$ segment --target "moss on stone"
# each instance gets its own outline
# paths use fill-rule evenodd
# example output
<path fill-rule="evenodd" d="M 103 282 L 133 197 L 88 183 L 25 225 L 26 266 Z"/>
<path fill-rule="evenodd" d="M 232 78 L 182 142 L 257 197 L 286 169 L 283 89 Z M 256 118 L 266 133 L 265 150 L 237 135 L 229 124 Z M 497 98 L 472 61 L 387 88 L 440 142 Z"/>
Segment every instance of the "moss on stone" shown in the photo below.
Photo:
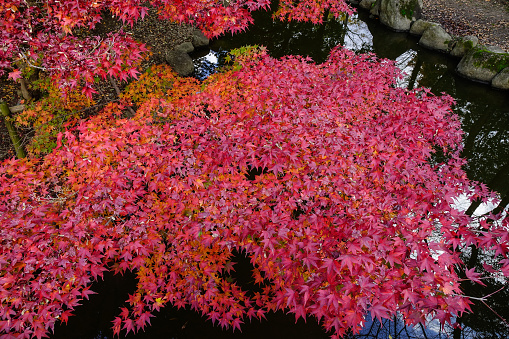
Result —
<path fill-rule="evenodd" d="M 410 20 L 412 20 L 413 15 L 416 8 L 417 5 L 418 7 L 418 1 L 416 0 L 403 1 L 401 3 L 400 11 L 401 15 L 405 17 Z"/>
<path fill-rule="evenodd" d="M 471 49 L 475 46 L 474 45 L 473 41 L 469 40 L 464 40 L 463 42 L 463 46 L 467 49 Z"/>
<path fill-rule="evenodd" d="M 484 48 L 480 48 L 474 52 L 472 56 L 474 60 L 474 66 L 479 67 L 485 68 L 497 73 L 503 70 L 504 68 L 509 67 L 509 53 L 495 53 L 488 50 Z"/>

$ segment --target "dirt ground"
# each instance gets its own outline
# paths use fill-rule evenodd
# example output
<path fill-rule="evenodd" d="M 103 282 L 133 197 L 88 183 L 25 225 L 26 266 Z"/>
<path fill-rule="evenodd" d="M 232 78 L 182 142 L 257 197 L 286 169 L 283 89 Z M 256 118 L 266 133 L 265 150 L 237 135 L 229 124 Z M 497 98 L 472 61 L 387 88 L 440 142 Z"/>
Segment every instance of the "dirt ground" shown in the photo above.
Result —
<path fill-rule="evenodd" d="M 495 45 L 509 52 L 509 0 L 423 0 L 423 16 L 426 20 L 440 23 L 450 34 L 461 36 L 470 35 L 474 35 L 478 37 L 481 44 L 488 45 Z"/>
<path fill-rule="evenodd" d="M 481 44 L 494 45 L 498 46 L 509 52 L 509 0 L 423 0 L 423 18 L 430 21 L 438 22 L 451 34 L 462 36 L 469 35 L 474 35 L 478 37 Z M 144 41 L 151 46 L 154 53 L 150 63 L 162 61 L 164 51 L 170 49 L 177 44 L 187 40 L 191 31 L 188 27 L 166 23 L 159 23 L 154 20 L 146 20 L 131 31 L 136 38 Z M 18 104 L 20 99 L 16 92 L 17 86 L 11 81 L 7 81 L 6 76 L 0 78 L 0 100 L 7 102 L 11 106 Z M 14 156 L 12 146 L 3 121 L 0 121 L 0 160 Z M 114 94 L 106 85 L 102 93 L 106 99 Z M 115 23 L 104 23 L 102 29 L 114 29 L 118 28 Z"/>

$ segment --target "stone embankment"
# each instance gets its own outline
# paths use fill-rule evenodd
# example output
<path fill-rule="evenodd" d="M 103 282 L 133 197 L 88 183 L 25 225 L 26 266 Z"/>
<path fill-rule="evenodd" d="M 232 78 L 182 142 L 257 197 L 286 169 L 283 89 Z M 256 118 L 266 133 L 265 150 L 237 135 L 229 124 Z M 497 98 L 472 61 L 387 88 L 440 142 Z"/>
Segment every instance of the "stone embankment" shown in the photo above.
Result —
<path fill-rule="evenodd" d="M 419 44 L 429 49 L 448 54 L 460 60 L 455 71 L 462 76 L 475 81 L 486 83 L 497 89 L 509 90 L 509 53 L 496 46 L 480 45 L 476 36 L 458 36 L 450 35 L 440 24 L 420 19 L 423 6 L 422 0 L 349 0 L 350 3 L 368 11 L 374 16 L 378 17 L 383 24 L 396 31 L 408 32 L 413 35 L 420 36 Z"/>

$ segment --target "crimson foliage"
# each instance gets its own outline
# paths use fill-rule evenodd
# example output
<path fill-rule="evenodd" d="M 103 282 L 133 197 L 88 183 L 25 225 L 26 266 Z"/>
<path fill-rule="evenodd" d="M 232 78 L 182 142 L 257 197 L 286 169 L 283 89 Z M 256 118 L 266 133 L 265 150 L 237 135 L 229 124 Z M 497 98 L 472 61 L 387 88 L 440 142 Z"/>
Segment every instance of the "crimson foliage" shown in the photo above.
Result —
<path fill-rule="evenodd" d="M 41 68 L 48 72 L 61 87 L 83 87 L 83 93 L 90 96 L 94 93 L 93 84 L 95 76 L 104 78 L 109 75 L 123 80 L 138 75 L 136 68 L 146 50 L 144 45 L 134 40 L 121 30 L 102 37 L 89 34 L 79 38 L 72 33 L 77 29 L 92 29 L 102 20 L 102 16 L 110 14 L 128 24 L 132 25 L 147 14 L 149 5 L 158 10 L 161 19 L 194 25 L 202 29 L 211 37 L 227 32 L 235 33 L 244 30 L 253 20 L 250 13 L 256 10 L 269 8 L 270 0 L 205 1 L 201 0 L 152 0 L 148 1 L 136 0 L 127 1 L 119 0 L 47 0 L 43 2 L 22 0 L 0 0 L 0 76 L 6 69 L 10 71 L 10 77 L 15 79 L 21 76 L 17 62 L 21 61 L 27 65 Z M 289 0 L 279 0 L 279 9 L 275 16 L 282 19 L 311 21 L 317 23 L 322 21 L 325 11 L 329 11 L 337 17 L 341 12 L 352 12 L 343 0 L 316 1 L 312 0 L 297 1 Z"/>
<path fill-rule="evenodd" d="M 391 62 L 337 48 L 321 66 L 299 57 L 273 59 L 259 49 L 237 57 L 236 66 L 201 83 L 185 79 L 166 95 L 146 98 L 133 120 L 115 119 L 122 109 L 116 103 L 60 138 L 58 148 L 42 160 L 8 160 L 0 168 L 0 331 L 18 338 L 42 337 L 59 321 L 66 321 L 77 304 L 91 293 L 89 285 L 106 271 L 135 271 L 139 282 L 136 293 L 129 297 L 130 308 L 123 309 L 113 323 L 114 332 L 142 330 L 156 311 L 168 304 L 192 307 L 220 325 L 239 329 L 245 318 L 262 318 L 266 312 L 281 309 L 294 313 L 296 318 L 314 316 L 337 338 L 349 329 L 358 330 L 367 312 L 378 318 L 387 318 L 399 311 L 409 323 L 423 322 L 431 316 L 443 322 L 468 309 L 469 300 L 461 294 L 458 273 L 463 266 L 458 250 L 470 245 L 495 250 L 500 260 L 491 270 L 495 274 L 508 275 L 506 219 L 498 222 L 475 220 L 454 208 L 454 199 L 462 195 L 472 198 L 492 196 L 465 176 L 459 155 L 462 135 L 458 118 L 451 112 L 451 97 L 436 97 L 425 90 L 407 91 L 394 85 L 398 72 Z M 261 292 L 250 294 L 228 278 L 233 250 L 245 253 L 253 264 L 253 279 L 261 285 Z M 469 269 L 466 276 L 478 282 L 479 274 Z"/>

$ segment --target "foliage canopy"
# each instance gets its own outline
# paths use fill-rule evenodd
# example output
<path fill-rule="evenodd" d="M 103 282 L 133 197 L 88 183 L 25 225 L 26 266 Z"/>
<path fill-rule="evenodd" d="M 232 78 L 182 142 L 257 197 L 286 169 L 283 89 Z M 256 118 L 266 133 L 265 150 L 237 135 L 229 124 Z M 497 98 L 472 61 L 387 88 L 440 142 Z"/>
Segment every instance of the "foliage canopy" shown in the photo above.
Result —
<path fill-rule="evenodd" d="M 145 17 L 150 7 L 156 9 L 161 19 L 193 25 L 201 29 L 211 38 L 227 32 L 235 33 L 244 30 L 253 20 L 250 13 L 256 10 L 269 8 L 271 0 L 258 0 L 214 1 L 192 0 L 179 1 L 171 0 L 133 0 L 129 1 L 115 0 L 46 0 L 42 2 L 26 0 L 0 0 L 0 76 L 7 70 L 11 78 L 16 79 L 21 77 L 20 65 L 40 68 L 49 73 L 61 88 L 82 88 L 83 93 L 90 98 L 95 91 L 93 87 L 94 79 L 110 76 L 123 80 L 137 76 L 138 72 L 137 68 L 147 49 L 145 45 L 136 41 L 121 29 L 106 36 L 95 35 L 94 29 L 105 15 L 111 15 L 130 25 Z M 312 0 L 297 1 L 280 0 L 275 16 L 281 19 L 311 21 L 315 23 L 321 22 L 326 11 L 338 16 L 343 12 L 352 12 L 343 0 L 316 1 Z"/>
<path fill-rule="evenodd" d="M 57 149 L 43 159 L 8 160 L 0 168 L 0 331 L 22 338 L 42 337 L 59 321 L 66 321 L 79 301 L 91 294 L 90 284 L 107 270 L 136 272 L 139 287 L 114 322 L 114 331 L 137 331 L 149 324 L 154 312 L 168 304 L 189 306 L 208 316 L 213 322 L 238 329 L 246 318 L 262 318 L 267 311 L 283 309 L 295 314 L 296 318 L 314 316 L 337 338 L 349 329 L 358 330 L 367 312 L 378 318 L 387 318 L 400 311 L 408 323 L 424 322 L 430 315 L 444 323 L 469 308 L 469 299 L 462 295 L 458 273 L 464 265 L 458 251 L 471 245 L 495 251 L 500 259 L 490 270 L 495 274 L 508 275 L 508 218 L 494 222 L 473 219 L 453 206 L 458 196 L 493 198 L 482 186 L 468 180 L 462 168 L 460 122 L 451 109 L 451 97 L 437 97 L 422 89 L 410 91 L 394 86 L 398 71 L 392 62 L 336 48 L 325 63 L 319 65 L 301 57 L 270 58 L 262 49 L 250 49 L 236 57 L 234 66 L 202 82 L 178 78 L 163 67 L 155 67 L 130 86 L 123 99 L 136 101 L 139 108 L 134 119 L 120 119 L 122 104 L 111 104 L 98 115 L 59 137 Z M 246 254 L 253 266 L 253 279 L 262 286 L 259 292 L 249 293 L 228 278 L 233 250 Z M 466 269 L 466 277 L 479 282 L 479 274 Z"/>

